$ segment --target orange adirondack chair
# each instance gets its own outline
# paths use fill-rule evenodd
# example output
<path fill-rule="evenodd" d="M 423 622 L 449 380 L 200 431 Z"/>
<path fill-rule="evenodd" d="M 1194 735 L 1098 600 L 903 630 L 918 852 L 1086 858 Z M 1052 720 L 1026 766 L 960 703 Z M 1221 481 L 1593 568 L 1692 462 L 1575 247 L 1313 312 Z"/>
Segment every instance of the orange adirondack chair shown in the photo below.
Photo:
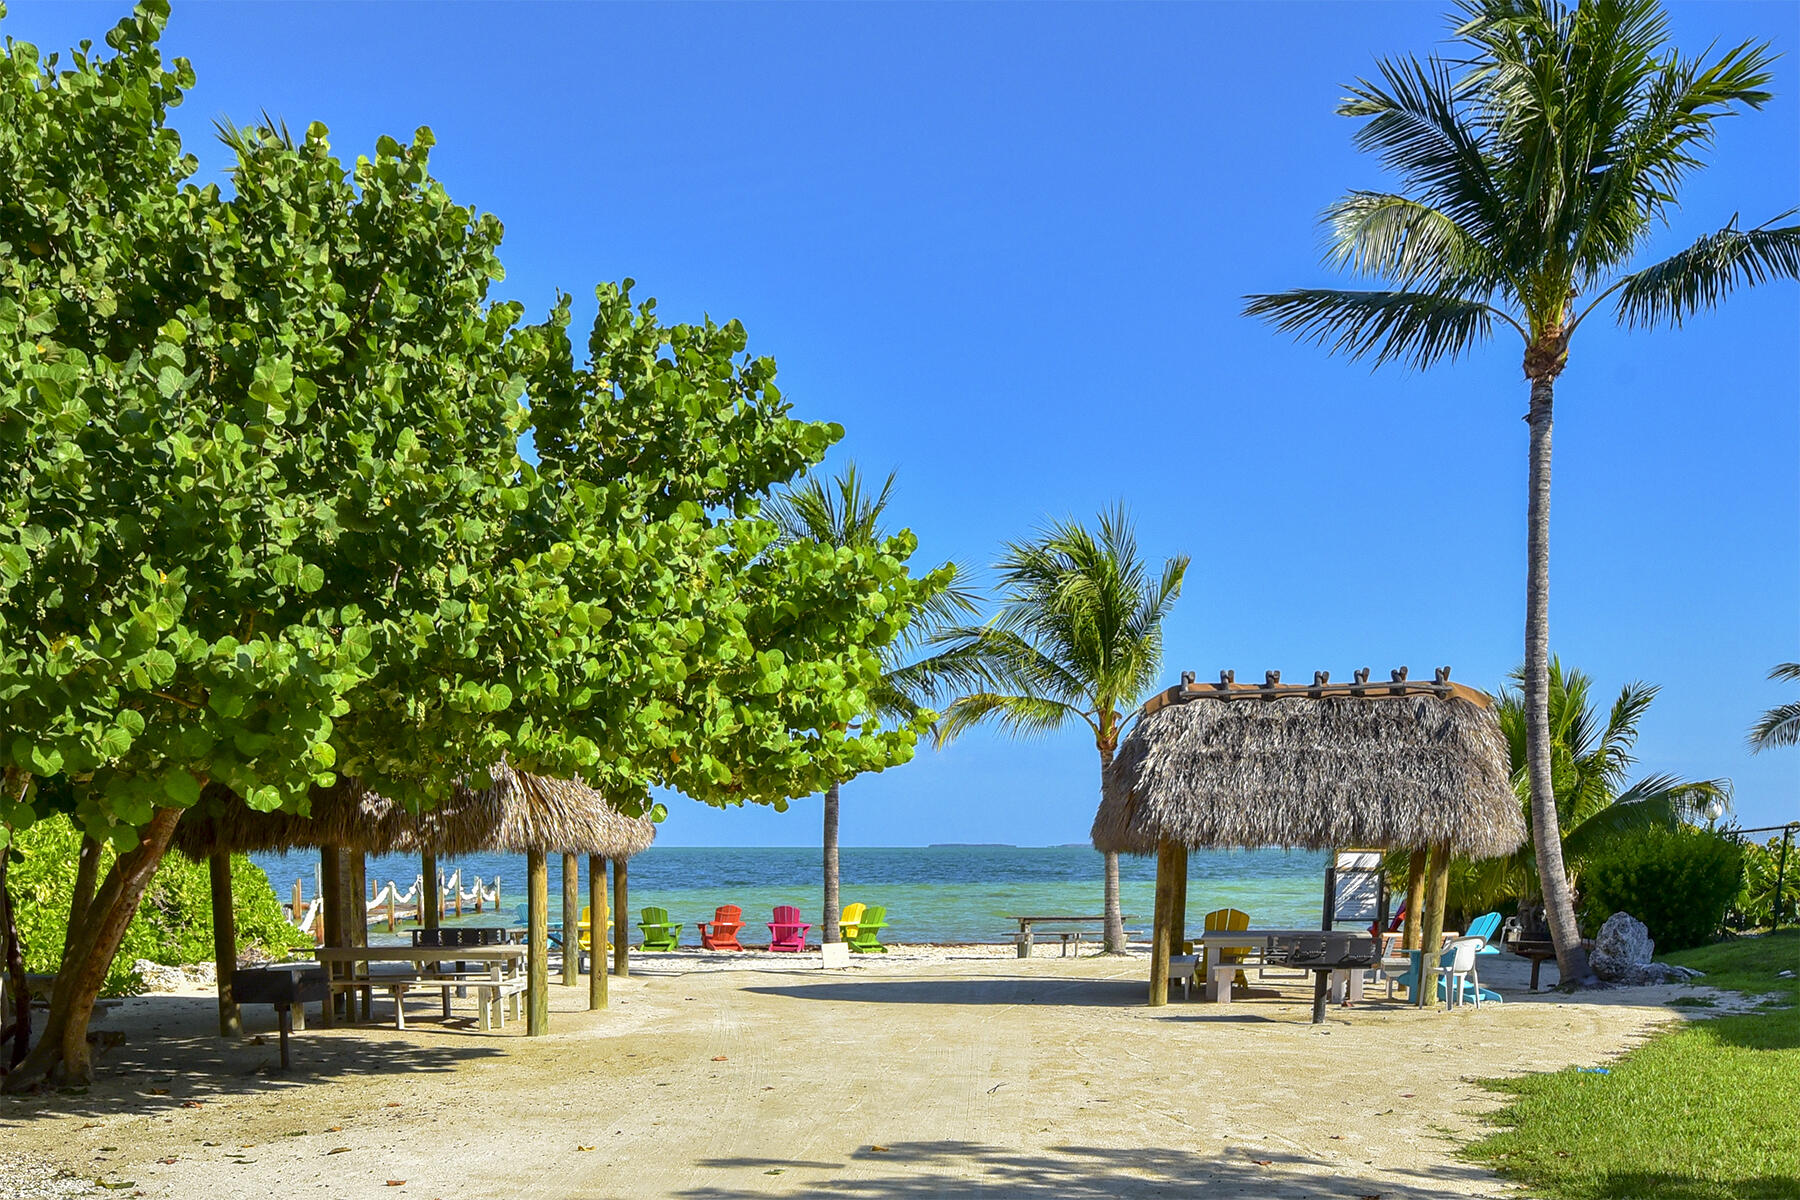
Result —
<path fill-rule="evenodd" d="M 697 923 L 703 948 L 715 950 L 742 950 L 737 935 L 742 926 L 741 907 L 734 905 L 726 905 L 717 907 L 713 921 Z"/>

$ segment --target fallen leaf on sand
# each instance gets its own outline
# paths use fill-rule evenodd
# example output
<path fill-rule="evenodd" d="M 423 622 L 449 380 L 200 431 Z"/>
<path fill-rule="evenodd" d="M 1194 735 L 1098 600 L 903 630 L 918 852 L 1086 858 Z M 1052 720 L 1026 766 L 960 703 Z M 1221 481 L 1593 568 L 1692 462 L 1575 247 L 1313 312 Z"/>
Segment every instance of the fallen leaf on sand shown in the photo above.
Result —
<path fill-rule="evenodd" d="M 1272 1165 L 1272 1160 L 1264 1159 L 1253 1160 L 1255 1165 L 1264 1166 L 1268 1166 Z"/>
<path fill-rule="evenodd" d="M 869 1149 L 873 1152 L 889 1152 L 889 1147 L 881 1145 L 872 1145 Z"/>
<path fill-rule="evenodd" d="M 401 1102 L 388 1102 L 383 1106 L 389 1108 L 396 1108 L 402 1106 Z"/>
<path fill-rule="evenodd" d="M 109 1183 L 100 1178 L 96 1177 L 95 1181 L 95 1185 L 103 1189 L 110 1190 L 122 1190 L 136 1187 L 135 1181 L 124 1181 L 116 1183 Z"/>
<path fill-rule="evenodd" d="M 779 1175 L 785 1172 L 785 1169 L 781 1168 L 773 1168 L 765 1171 L 764 1174 L 772 1176 Z"/>
<path fill-rule="evenodd" d="M 712 1061 L 717 1062 L 721 1062 L 728 1061 L 728 1056 L 720 1055 L 718 1056 L 713 1056 Z"/>
<path fill-rule="evenodd" d="M 586 1152 L 594 1150 L 596 1148 L 591 1145 L 577 1145 L 576 1150 L 579 1152 Z"/>
<path fill-rule="evenodd" d="M 347 1146 L 337 1147 L 327 1151 L 327 1155 L 333 1155 L 350 1152 L 352 1148 Z"/>
<path fill-rule="evenodd" d="M 160 1163 L 164 1165 L 172 1165 L 178 1162 L 178 1157 L 164 1157 L 157 1160 Z"/>
<path fill-rule="evenodd" d="M 167 1095 L 170 1093 L 170 1089 L 166 1088 L 159 1088 L 153 1087 L 148 1090 L 150 1095 Z"/>
<path fill-rule="evenodd" d="M 404 1186 L 406 1180 L 385 1180 L 385 1185 L 389 1187 L 397 1187 Z"/>
<path fill-rule="evenodd" d="M 196 1109 L 202 1107 L 205 1102 L 193 1100 L 188 1100 L 181 1103 L 181 1107 L 185 1109 Z"/>

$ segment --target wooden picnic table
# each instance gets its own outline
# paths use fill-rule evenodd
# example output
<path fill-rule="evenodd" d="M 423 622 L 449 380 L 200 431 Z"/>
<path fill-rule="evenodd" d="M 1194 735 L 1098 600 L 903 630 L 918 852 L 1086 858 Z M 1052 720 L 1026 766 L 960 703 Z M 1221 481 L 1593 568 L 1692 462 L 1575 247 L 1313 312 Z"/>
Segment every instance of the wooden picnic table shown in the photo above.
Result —
<path fill-rule="evenodd" d="M 1005 918 L 1019 923 L 1019 932 L 1015 939 L 1018 949 L 1018 957 L 1029 958 L 1034 942 L 1034 926 L 1042 924 L 1059 924 L 1104 927 L 1105 915 L 1071 916 L 1045 915 L 1009 915 Z M 1079 955 L 1081 928 L 1067 932 L 1060 932 L 1063 956 L 1067 956 L 1072 940 L 1075 953 Z"/>
<path fill-rule="evenodd" d="M 352 992 L 377 988 L 388 990 L 394 995 L 396 1027 L 404 1030 L 403 993 L 414 988 L 441 988 L 447 1017 L 452 987 L 474 987 L 478 991 L 481 1029 L 491 1029 L 495 1017 L 504 1028 L 503 1002 L 510 999 L 514 1004 L 526 985 L 522 969 L 529 948 L 515 944 L 490 945 L 338 947 L 318 947 L 314 957 L 325 966 L 328 990 Z M 378 976 L 366 969 L 372 963 L 412 963 L 413 971 Z M 447 964 L 476 964 L 476 970 L 445 969 Z M 331 1003 L 326 1003 L 323 1022 L 328 1028 L 332 1020 Z"/>

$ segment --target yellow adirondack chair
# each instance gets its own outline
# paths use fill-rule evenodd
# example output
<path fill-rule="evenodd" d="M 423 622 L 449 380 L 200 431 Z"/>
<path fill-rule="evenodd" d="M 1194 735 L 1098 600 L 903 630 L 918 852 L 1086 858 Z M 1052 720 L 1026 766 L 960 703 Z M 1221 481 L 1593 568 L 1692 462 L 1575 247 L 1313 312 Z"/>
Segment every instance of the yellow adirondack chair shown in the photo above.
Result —
<path fill-rule="evenodd" d="M 579 949 L 583 952 L 592 954 L 590 934 L 591 923 L 589 906 L 582 906 L 578 928 L 579 935 L 578 940 Z M 613 948 L 611 937 L 611 930 L 610 925 L 607 930 L 604 953 L 611 955 Z"/>
<path fill-rule="evenodd" d="M 844 941 L 851 941 L 856 937 L 858 926 L 865 912 L 865 905 L 861 903 L 852 903 L 843 908 L 841 918 L 839 923 L 841 936 Z"/>
<path fill-rule="evenodd" d="M 1235 932 L 1247 930 L 1249 926 L 1248 914 L 1233 907 L 1207 913 L 1202 926 L 1205 931 Z M 1248 951 L 1241 948 L 1228 948 L 1220 951 L 1219 962 L 1224 963 L 1245 961 Z M 1234 988 L 1248 988 L 1248 981 L 1241 968 L 1235 975 Z"/>

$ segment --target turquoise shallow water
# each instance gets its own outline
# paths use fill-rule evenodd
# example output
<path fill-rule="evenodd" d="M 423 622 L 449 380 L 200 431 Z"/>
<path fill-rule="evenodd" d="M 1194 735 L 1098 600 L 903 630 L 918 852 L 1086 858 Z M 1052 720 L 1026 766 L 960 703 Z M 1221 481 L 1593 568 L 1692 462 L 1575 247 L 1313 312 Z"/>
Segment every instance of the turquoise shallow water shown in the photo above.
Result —
<path fill-rule="evenodd" d="M 1017 927 L 1004 919 L 1010 914 L 1098 914 L 1102 908 L 1103 858 L 1089 847 L 942 846 L 891 848 L 844 848 L 840 853 L 841 901 L 886 905 L 889 925 L 884 939 L 896 942 L 967 943 L 1007 941 Z M 794 904 L 817 929 L 822 895 L 820 852 L 817 847 L 735 848 L 654 847 L 630 861 L 630 909 L 654 905 L 669 909 L 672 920 L 685 922 L 684 943 L 696 943 L 695 921 L 710 919 L 716 906 L 733 902 L 744 909 L 748 929 L 758 931 L 775 905 Z M 1229 906 L 1247 911 L 1257 925 L 1306 926 L 1318 921 L 1326 855 L 1317 853 L 1253 850 L 1194 853 L 1190 865 L 1189 910 L 1194 920 L 1211 909 Z M 524 903 L 525 863 L 522 856 L 478 855 L 439 864 L 446 873 L 461 866 L 465 879 L 502 877 L 502 910 L 510 921 Z M 1121 859 L 1122 903 L 1129 927 L 1147 929 L 1153 901 L 1154 859 Z M 313 895 L 316 855 L 254 855 L 268 872 L 278 894 L 287 899 L 297 877 Z M 404 892 L 418 874 L 418 861 L 397 855 L 370 859 L 367 878 L 380 885 L 394 879 Z M 560 916 L 560 856 L 549 863 L 553 921 Z"/>

